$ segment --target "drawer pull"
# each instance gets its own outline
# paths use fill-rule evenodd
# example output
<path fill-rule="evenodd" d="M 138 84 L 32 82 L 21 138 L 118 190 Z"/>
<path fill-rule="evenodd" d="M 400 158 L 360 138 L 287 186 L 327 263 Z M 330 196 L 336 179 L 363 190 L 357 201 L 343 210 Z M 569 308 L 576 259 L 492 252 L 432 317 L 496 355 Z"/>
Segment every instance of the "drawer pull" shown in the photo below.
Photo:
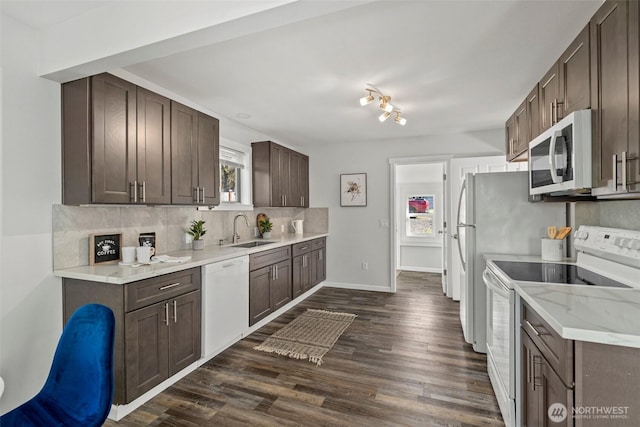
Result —
<path fill-rule="evenodd" d="M 524 320 L 528 327 L 532 329 L 533 333 L 537 336 L 545 335 L 549 335 L 549 333 L 547 332 L 541 332 L 536 329 L 527 319 Z"/>
<path fill-rule="evenodd" d="M 172 284 L 163 286 L 158 289 L 162 291 L 165 290 L 170 289 L 175 287 L 180 286 L 180 282 L 177 282 Z"/>
<path fill-rule="evenodd" d="M 304 246 L 304 247 L 299 248 L 299 250 L 307 250 L 308 248 L 308 246 Z"/>
<path fill-rule="evenodd" d="M 229 263 L 227 263 L 222 265 L 222 268 L 228 268 L 233 266 L 236 264 L 233 262 Z"/>

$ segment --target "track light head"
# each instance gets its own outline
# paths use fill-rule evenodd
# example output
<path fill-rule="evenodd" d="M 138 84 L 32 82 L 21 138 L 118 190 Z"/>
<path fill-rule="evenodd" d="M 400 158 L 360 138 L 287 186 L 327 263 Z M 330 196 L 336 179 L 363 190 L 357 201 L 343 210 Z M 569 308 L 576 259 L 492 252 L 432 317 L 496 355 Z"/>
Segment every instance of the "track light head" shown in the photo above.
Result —
<path fill-rule="evenodd" d="M 371 91 L 369 91 L 369 95 L 364 97 L 360 98 L 360 105 L 363 106 L 364 106 L 370 103 L 374 100 L 374 98 L 371 93 Z"/>
<path fill-rule="evenodd" d="M 396 116 L 394 119 L 395 122 L 400 125 L 403 126 L 406 124 L 406 119 L 400 116 L 400 112 L 398 111 L 396 111 Z"/>
<path fill-rule="evenodd" d="M 386 111 L 382 113 L 378 118 L 380 122 L 384 122 L 391 114 L 392 113 Z"/>
<path fill-rule="evenodd" d="M 380 108 L 386 112 L 390 113 L 393 112 L 394 108 L 395 108 L 392 104 L 388 103 L 384 103 L 380 105 Z"/>

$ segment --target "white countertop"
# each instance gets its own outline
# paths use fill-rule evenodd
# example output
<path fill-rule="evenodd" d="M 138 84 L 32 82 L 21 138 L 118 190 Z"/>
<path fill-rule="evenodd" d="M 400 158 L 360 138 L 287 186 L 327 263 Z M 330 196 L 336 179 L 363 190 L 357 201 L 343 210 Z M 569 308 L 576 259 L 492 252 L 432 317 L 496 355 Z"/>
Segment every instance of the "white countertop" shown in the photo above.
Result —
<path fill-rule="evenodd" d="M 560 336 L 566 339 L 629 347 L 640 348 L 640 289 L 599 287 L 582 285 L 572 285 L 511 281 L 510 284 L 522 300 L 526 301 Z M 483 257 L 489 261 L 494 260 L 544 262 L 538 257 L 487 254 Z M 500 280 L 505 280 L 504 276 L 500 275 Z M 566 262 L 573 262 L 567 258 Z"/>
<path fill-rule="evenodd" d="M 272 244 L 249 248 L 242 248 L 231 245 L 217 246 L 208 246 L 203 250 L 183 250 L 165 254 L 175 257 L 191 256 L 190 260 L 180 263 L 161 263 L 137 267 L 121 266 L 117 264 L 86 266 L 82 266 L 57 270 L 53 272 L 55 276 L 60 277 L 116 284 L 123 284 L 197 267 L 254 253 L 328 236 L 328 233 L 306 233 L 302 235 L 292 234 L 285 234 L 277 238 L 267 239 Z M 263 239 L 252 239 L 236 243 L 241 244 Z"/>

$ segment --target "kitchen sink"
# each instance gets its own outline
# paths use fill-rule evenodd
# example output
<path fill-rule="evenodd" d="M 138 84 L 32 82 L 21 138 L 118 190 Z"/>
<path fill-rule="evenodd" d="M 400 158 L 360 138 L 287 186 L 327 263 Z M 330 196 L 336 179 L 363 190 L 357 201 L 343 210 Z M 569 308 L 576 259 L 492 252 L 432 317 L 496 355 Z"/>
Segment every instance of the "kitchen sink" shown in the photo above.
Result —
<path fill-rule="evenodd" d="M 265 245 L 274 243 L 276 242 L 266 241 L 254 241 L 250 242 L 232 245 L 234 247 L 247 248 L 251 248 Z"/>

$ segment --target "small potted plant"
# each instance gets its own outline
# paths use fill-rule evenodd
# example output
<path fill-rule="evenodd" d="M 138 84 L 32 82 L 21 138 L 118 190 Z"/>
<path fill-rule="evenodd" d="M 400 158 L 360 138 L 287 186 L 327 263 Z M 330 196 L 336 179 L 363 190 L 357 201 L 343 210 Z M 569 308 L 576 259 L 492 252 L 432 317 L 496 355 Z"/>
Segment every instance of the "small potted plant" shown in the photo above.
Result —
<path fill-rule="evenodd" d="M 260 232 L 263 238 L 267 238 L 265 239 L 271 238 L 271 231 L 273 226 L 272 221 L 271 223 L 268 217 L 264 219 L 259 221 L 259 226 Z"/>
<path fill-rule="evenodd" d="M 190 227 L 187 232 L 193 237 L 192 248 L 194 250 L 200 250 L 204 249 L 204 241 L 202 237 L 207 233 L 203 226 L 206 221 L 200 220 L 193 220 Z"/>

